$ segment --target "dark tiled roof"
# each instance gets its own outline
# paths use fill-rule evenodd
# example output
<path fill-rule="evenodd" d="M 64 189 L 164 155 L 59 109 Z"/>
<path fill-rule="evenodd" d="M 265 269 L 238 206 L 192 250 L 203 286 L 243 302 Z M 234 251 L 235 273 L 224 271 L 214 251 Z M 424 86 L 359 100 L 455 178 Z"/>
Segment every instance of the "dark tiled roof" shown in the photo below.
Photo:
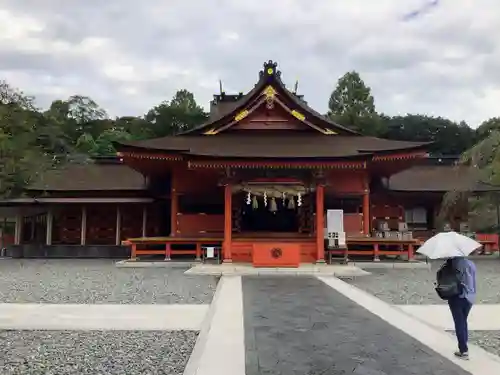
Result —
<path fill-rule="evenodd" d="M 445 165 L 437 166 L 427 165 L 425 166 L 416 166 L 398 173 L 390 177 L 388 184 L 388 188 L 393 191 L 422 192 L 474 191 L 476 192 L 499 191 L 500 187 L 480 182 L 480 176 L 476 168 L 465 166 L 453 166 Z"/>
<path fill-rule="evenodd" d="M 264 64 L 264 69 L 259 72 L 259 80 L 251 90 L 240 99 L 232 103 L 225 103 L 218 112 L 216 104 L 207 123 L 201 125 L 193 129 L 187 131 L 181 134 L 195 134 L 213 127 L 229 118 L 232 119 L 236 113 L 244 109 L 262 93 L 262 91 L 266 86 L 271 85 L 276 89 L 282 93 L 285 100 L 293 103 L 296 108 L 306 113 L 308 118 L 311 117 L 317 122 L 321 123 L 323 127 L 326 127 L 341 134 L 356 135 L 359 133 L 336 123 L 335 123 L 325 116 L 322 115 L 310 107 L 305 101 L 298 98 L 297 95 L 291 92 L 286 88 L 281 79 L 281 73 L 277 68 L 277 62 L 269 61 Z M 272 69 L 272 74 L 267 73 L 269 69 Z"/>
<path fill-rule="evenodd" d="M 58 170 L 53 170 L 46 172 L 41 180 L 32 184 L 27 190 L 36 191 L 108 191 L 112 190 L 117 191 L 136 191 L 145 189 L 145 181 L 142 175 L 125 165 L 121 164 L 112 164 L 90 163 L 88 164 L 70 164 Z"/>
<path fill-rule="evenodd" d="M 222 134 L 214 136 L 175 136 L 139 141 L 116 143 L 118 151 L 146 150 L 168 152 L 177 152 L 195 156 L 215 157 L 278 158 L 330 158 L 353 157 L 373 153 L 380 153 L 391 151 L 408 150 L 421 148 L 428 143 L 387 140 L 373 137 L 358 137 L 333 135 L 327 136 L 322 134 L 298 135 L 231 135 Z"/>

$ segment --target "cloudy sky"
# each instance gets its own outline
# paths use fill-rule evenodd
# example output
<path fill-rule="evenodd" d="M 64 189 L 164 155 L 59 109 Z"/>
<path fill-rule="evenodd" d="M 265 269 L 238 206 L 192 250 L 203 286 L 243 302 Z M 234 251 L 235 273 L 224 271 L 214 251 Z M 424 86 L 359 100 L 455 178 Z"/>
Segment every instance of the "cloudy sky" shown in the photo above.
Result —
<path fill-rule="evenodd" d="M 113 115 L 139 115 L 160 101 L 171 98 L 177 89 L 185 88 L 193 92 L 200 103 L 207 106 L 221 78 L 226 92 L 248 91 L 256 81 L 263 62 L 270 59 L 277 61 L 286 84 L 290 87 L 299 79 L 299 93 L 304 94 L 310 105 L 321 112 L 326 112 L 328 98 L 339 77 L 349 70 L 357 70 L 372 89 L 378 111 L 390 114 L 421 113 L 444 116 L 456 120 L 466 120 L 473 126 L 492 116 L 500 116 L 500 1 L 493 0 L 181 0 L 0 0 L 0 78 L 37 97 L 40 106 L 47 106 L 51 100 L 76 94 L 89 95 Z"/>

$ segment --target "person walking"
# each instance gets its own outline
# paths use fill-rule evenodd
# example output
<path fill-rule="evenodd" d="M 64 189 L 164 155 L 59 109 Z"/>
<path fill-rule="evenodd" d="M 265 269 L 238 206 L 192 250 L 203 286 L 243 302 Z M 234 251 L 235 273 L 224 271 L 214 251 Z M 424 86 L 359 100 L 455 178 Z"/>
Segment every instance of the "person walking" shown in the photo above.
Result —
<path fill-rule="evenodd" d="M 447 301 L 454 321 L 455 330 L 458 343 L 458 351 L 454 353 L 458 358 L 468 359 L 469 355 L 468 346 L 468 325 L 467 320 L 471 309 L 476 300 L 476 267 L 474 263 L 466 257 L 483 246 L 480 243 L 473 239 L 453 231 L 446 231 L 437 234 L 431 237 L 420 246 L 417 252 L 431 259 L 446 259 L 446 261 L 438 271 L 435 289 L 440 298 Z"/>
<path fill-rule="evenodd" d="M 468 340 L 468 317 L 472 307 L 476 299 L 476 266 L 472 261 L 464 257 L 455 257 L 447 260 L 448 266 L 455 270 L 460 284 L 460 293 L 448 299 L 448 304 L 454 321 L 455 331 L 458 343 L 458 350 L 454 354 L 458 357 L 464 359 L 469 359 Z"/>

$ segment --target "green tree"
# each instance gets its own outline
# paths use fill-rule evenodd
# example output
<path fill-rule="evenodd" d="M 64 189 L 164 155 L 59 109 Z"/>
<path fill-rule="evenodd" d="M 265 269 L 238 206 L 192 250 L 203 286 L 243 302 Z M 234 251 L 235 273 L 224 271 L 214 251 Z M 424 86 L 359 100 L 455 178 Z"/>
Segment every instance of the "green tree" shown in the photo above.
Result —
<path fill-rule="evenodd" d="M 37 108 L 32 97 L 27 96 L 17 89 L 12 87 L 7 82 L 0 82 L 0 196 L 5 197 L 19 195 L 25 186 L 35 179 L 39 179 L 47 169 L 56 167 L 65 162 L 72 153 L 72 148 L 66 142 L 61 128 L 47 120 Z"/>
<path fill-rule="evenodd" d="M 77 147 L 80 152 L 84 152 L 92 157 L 103 156 L 112 156 L 116 155 L 116 150 L 114 149 L 113 142 L 118 141 L 128 141 L 134 139 L 131 134 L 124 130 L 114 128 L 116 129 L 108 129 L 104 131 L 95 139 L 90 133 L 85 133 L 77 140 Z"/>
<path fill-rule="evenodd" d="M 170 135 L 174 135 L 191 129 L 203 123 L 208 119 L 208 115 L 201 106 L 198 105 L 192 93 L 184 89 L 178 91 L 170 101 L 163 102 L 153 108 L 146 114 L 145 118 L 151 125 L 152 136 L 159 137 Z"/>
<path fill-rule="evenodd" d="M 130 134 L 133 140 L 137 140 L 146 139 L 154 137 L 154 133 L 150 123 L 144 118 L 140 117 L 126 116 L 122 116 L 124 117 L 119 117 L 114 120 L 114 128 Z"/>
<path fill-rule="evenodd" d="M 67 139 L 71 142 L 76 145 L 77 140 L 86 133 L 96 138 L 104 131 L 114 126 L 113 121 L 108 118 L 105 110 L 100 107 L 95 101 L 88 97 L 79 95 L 74 95 L 65 100 L 55 100 L 44 114 L 51 122 L 56 123 L 62 128 Z"/>
<path fill-rule="evenodd" d="M 476 136 L 477 140 L 481 140 L 489 137 L 492 133 L 496 131 L 500 131 L 500 117 L 494 117 L 487 120 L 480 124 L 480 125 L 476 130 Z"/>
<path fill-rule="evenodd" d="M 445 195 L 441 209 L 440 216 L 443 221 L 452 216 L 455 211 L 467 209 L 469 212 L 469 221 L 473 230 L 482 231 L 499 230 L 498 216 L 499 202 L 498 192 L 484 193 L 480 195 L 474 195 L 472 191 L 451 191 Z M 500 187 L 500 129 L 491 128 L 488 132 L 488 135 L 481 139 L 473 146 L 462 154 L 459 163 L 473 168 L 477 173 L 476 181 L 472 183 L 485 183 L 489 185 Z"/>
<path fill-rule="evenodd" d="M 347 73 L 339 79 L 336 88 L 332 93 L 329 100 L 329 109 L 328 116 L 334 121 L 342 125 L 366 135 L 379 135 L 383 124 L 380 120 L 375 109 L 374 99 L 371 94 L 371 90 L 364 82 L 356 71 L 352 71 Z"/>
<path fill-rule="evenodd" d="M 380 119 L 385 123 L 384 127 L 385 131 L 382 135 L 384 138 L 407 141 L 428 142 L 433 142 L 429 147 L 429 151 L 433 154 L 438 155 L 459 155 L 474 145 L 475 139 L 475 131 L 468 126 L 465 122 L 457 123 L 441 117 L 433 117 L 422 115 L 416 115 L 411 114 L 404 116 L 397 116 L 391 117 L 382 115 Z"/>

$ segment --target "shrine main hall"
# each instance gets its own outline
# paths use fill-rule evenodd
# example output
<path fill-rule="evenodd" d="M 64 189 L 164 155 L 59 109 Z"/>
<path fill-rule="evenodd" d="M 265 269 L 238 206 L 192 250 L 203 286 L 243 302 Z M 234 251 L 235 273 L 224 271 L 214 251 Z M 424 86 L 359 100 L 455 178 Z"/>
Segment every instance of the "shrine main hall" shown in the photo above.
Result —
<path fill-rule="evenodd" d="M 261 266 L 295 267 L 302 263 L 323 263 L 346 249 L 353 255 L 367 256 L 376 260 L 383 255 L 405 255 L 412 259 L 415 240 L 429 236 L 436 228 L 435 218 L 444 193 L 452 186 L 463 184 L 465 171 L 428 157 L 427 143 L 390 140 L 365 136 L 334 122 L 310 108 L 303 97 L 285 87 L 276 63 L 270 61 L 265 63 L 253 88 L 247 93 L 213 95 L 208 122 L 178 135 L 154 139 L 116 143 L 117 157 L 97 159 L 89 164 L 73 165 L 48 173 L 43 180 L 27 187 L 25 197 L 2 203 L 16 218 L 14 243 L 6 250 L 12 257 L 129 257 L 133 259 L 154 256 L 167 260 L 216 258 L 222 262 L 241 262 Z M 325 232 L 330 225 L 334 227 L 342 248 L 332 248 Z M 392 232 L 406 231 L 391 238 L 382 238 L 376 233 L 381 221 Z M 333 213 L 327 223 L 328 211 Z"/>

